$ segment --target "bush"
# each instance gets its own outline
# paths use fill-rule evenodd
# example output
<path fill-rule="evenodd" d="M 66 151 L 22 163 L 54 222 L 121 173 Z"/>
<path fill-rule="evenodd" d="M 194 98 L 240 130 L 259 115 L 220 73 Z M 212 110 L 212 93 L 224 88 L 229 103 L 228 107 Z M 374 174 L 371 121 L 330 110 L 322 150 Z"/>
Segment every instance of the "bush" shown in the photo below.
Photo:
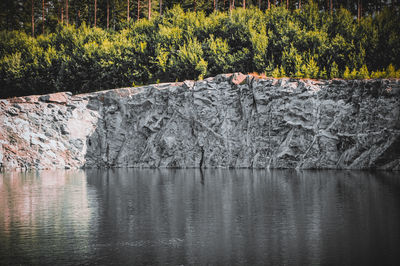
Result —
<path fill-rule="evenodd" d="M 261 72 L 265 71 L 267 75 L 277 77 L 287 76 L 301 78 L 334 78 L 341 77 L 346 79 L 375 78 L 392 78 L 400 76 L 400 15 L 398 9 L 386 9 L 373 15 L 364 16 L 359 22 L 348 10 L 341 8 L 336 10 L 332 16 L 326 12 L 319 10 L 317 5 L 311 1 L 300 10 L 291 11 L 281 7 L 272 7 L 264 12 L 254 7 L 244 9 L 238 8 L 230 12 L 213 12 L 208 15 L 204 12 L 185 12 L 179 5 L 165 11 L 162 17 L 156 14 L 151 20 L 143 19 L 120 23 L 114 31 L 90 27 L 83 23 L 79 23 L 80 27 L 60 25 L 54 27 L 54 32 L 33 38 L 22 31 L 0 31 L 0 97 L 5 97 L 67 90 L 77 93 L 158 82 L 203 78 L 225 72 Z M 212 10 L 211 5 L 202 5 L 207 12 Z"/>

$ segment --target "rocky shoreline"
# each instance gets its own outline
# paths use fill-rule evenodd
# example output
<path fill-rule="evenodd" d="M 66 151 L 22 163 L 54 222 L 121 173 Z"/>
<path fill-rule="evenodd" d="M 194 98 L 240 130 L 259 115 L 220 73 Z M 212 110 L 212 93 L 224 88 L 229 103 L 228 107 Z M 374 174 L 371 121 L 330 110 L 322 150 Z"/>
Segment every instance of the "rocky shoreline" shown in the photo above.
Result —
<path fill-rule="evenodd" d="M 308 169 L 369 169 L 400 170 L 400 80 L 320 80 L 263 78 L 237 73 L 220 75 L 200 81 L 190 81 L 111 90 L 78 95 L 63 92 L 48 95 L 20 97 L 0 100 L 0 165 L 6 169 L 90 168 L 99 167 L 212 168 L 285 168 Z"/>

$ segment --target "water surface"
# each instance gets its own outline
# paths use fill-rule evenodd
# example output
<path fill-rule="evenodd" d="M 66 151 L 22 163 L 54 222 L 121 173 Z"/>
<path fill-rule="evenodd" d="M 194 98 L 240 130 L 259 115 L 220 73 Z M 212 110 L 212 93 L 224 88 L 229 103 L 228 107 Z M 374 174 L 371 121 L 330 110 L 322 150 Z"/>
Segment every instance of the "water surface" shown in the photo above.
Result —
<path fill-rule="evenodd" d="M 0 174 L 0 265 L 15 264 L 83 264 L 148 265 L 161 264 L 180 265 L 184 264 L 315 265 L 400 265 L 400 179 L 395 172 L 314 171 L 218 170 L 146 170 L 123 169 L 119 170 L 50 171 Z"/>

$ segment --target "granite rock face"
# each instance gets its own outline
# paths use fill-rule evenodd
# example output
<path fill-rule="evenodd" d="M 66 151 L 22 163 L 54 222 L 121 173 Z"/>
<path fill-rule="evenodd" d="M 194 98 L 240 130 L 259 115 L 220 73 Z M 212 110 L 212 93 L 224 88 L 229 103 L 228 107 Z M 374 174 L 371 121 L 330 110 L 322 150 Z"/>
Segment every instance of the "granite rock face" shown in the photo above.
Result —
<path fill-rule="evenodd" d="M 357 81 L 331 80 L 323 81 L 288 79 L 263 79 L 240 74 L 221 75 L 201 81 L 152 85 L 138 88 L 127 88 L 73 96 L 65 93 L 0 100 L 0 161 L 5 168 L 141 167 L 200 167 L 330 169 L 375 169 L 400 170 L 400 80 L 369 80 Z"/>
<path fill-rule="evenodd" d="M 57 93 L 49 95 L 20 97 L 4 100 L 0 100 L 0 164 L 6 168 L 36 169 L 57 168 L 77 168 L 82 166 L 85 161 L 86 147 L 87 138 L 95 129 L 98 118 L 98 114 L 87 109 L 86 106 L 88 101 L 79 96 L 72 96 L 68 93 Z"/>

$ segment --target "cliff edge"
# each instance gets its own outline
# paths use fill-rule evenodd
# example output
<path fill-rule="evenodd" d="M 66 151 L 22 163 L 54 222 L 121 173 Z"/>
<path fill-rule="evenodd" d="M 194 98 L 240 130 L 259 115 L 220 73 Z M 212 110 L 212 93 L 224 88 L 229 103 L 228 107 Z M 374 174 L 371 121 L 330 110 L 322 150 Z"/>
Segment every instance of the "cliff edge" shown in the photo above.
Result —
<path fill-rule="evenodd" d="M 310 80 L 261 78 L 238 73 L 220 75 L 200 81 L 190 81 L 111 90 L 79 95 L 64 93 L 13 98 L 0 101 L 0 164 L 5 168 L 24 168 L 28 169 L 98 167 L 201 167 L 331 169 L 373 169 L 400 170 L 400 80 Z"/>

